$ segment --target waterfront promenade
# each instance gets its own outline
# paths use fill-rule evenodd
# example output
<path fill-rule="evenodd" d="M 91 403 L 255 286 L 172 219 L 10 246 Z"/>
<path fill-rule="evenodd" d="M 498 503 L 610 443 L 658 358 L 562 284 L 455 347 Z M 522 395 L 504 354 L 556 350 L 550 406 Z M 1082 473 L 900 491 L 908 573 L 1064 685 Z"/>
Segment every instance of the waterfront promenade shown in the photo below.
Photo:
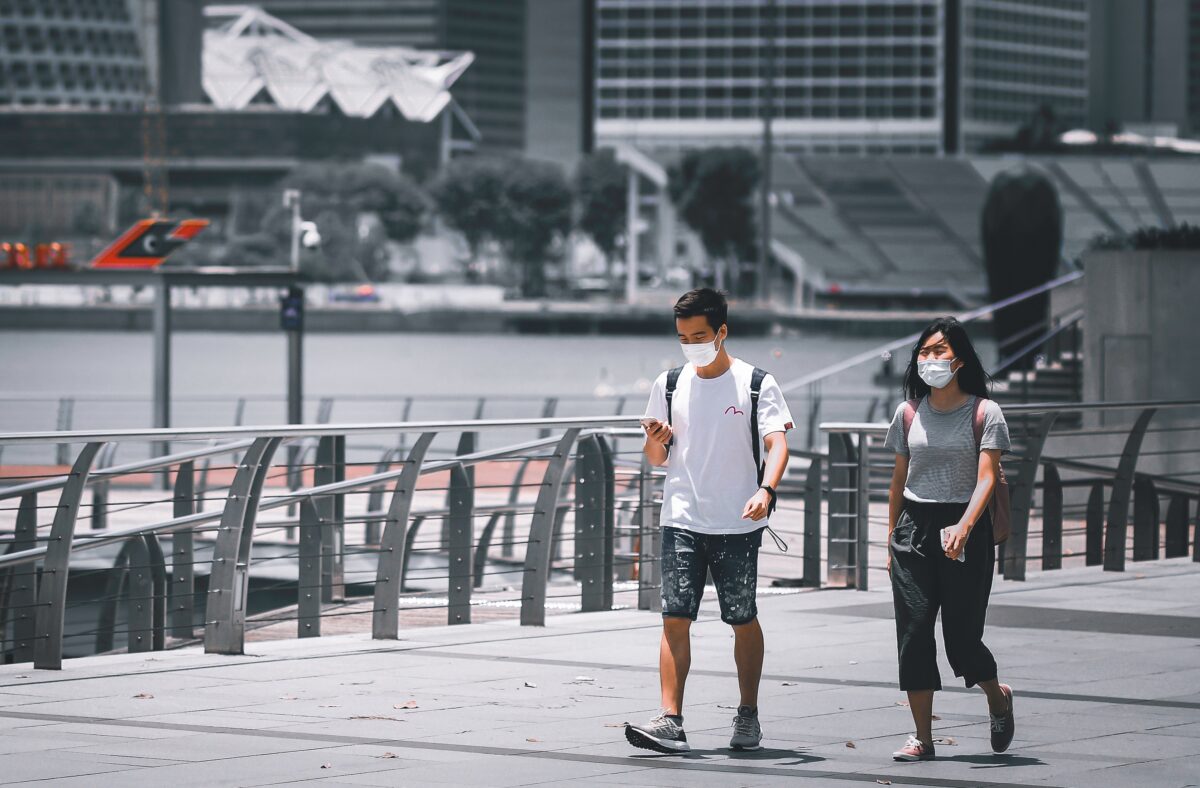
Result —
<path fill-rule="evenodd" d="M 996 580 L 987 638 L 1017 696 L 1017 736 L 1009 754 L 990 754 L 984 697 L 955 684 L 943 661 L 944 692 L 937 697 L 938 762 L 894 764 L 889 757 L 912 727 L 895 682 L 895 645 L 889 591 L 824 590 L 762 596 L 760 608 L 769 644 L 761 705 L 765 734 L 763 751 L 737 754 L 725 749 L 736 697 L 729 629 L 719 622 L 710 593 L 694 631 L 693 669 L 685 722 L 695 752 L 686 757 L 655 756 L 626 745 L 621 723 L 646 719 L 656 708 L 658 619 L 654 613 L 625 610 L 548 617 L 546 628 L 521 628 L 512 620 L 458 627 L 405 628 L 394 643 L 358 635 L 248 643 L 246 656 L 205 655 L 200 648 L 69 660 L 61 672 L 32 670 L 28 664 L 0 666 L 0 781 L 6 785 L 121 786 L 156 785 L 448 785 L 723 786 L 876 784 L 954 786 L 1186 786 L 1200 783 L 1200 573 L 1189 558 L 1140 563 L 1123 573 L 1105 573 L 1096 567 L 1032 573 L 1025 583 Z"/>

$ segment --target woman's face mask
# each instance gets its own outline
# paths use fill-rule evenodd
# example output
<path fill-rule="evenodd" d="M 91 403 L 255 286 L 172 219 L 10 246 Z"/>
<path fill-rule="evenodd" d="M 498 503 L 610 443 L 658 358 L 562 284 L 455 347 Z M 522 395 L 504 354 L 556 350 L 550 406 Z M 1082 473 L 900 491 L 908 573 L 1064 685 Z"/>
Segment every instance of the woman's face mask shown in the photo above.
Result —
<path fill-rule="evenodd" d="M 715 362 L 719 354 L 722 341 L 719 334 L 717 339 L 712 342 L 698 343 L 681 343 L 680 347 L 686 359 L 698 368 L 708 366 Z"/>
<path fill-rule="evenodd" d="M 943 388 L 951 382 L 957 369 L 952 369 L 954 359 L 930 359 L 918 361 L 918 373 L 920 378 L 931 387 L 939 389 Z"/>

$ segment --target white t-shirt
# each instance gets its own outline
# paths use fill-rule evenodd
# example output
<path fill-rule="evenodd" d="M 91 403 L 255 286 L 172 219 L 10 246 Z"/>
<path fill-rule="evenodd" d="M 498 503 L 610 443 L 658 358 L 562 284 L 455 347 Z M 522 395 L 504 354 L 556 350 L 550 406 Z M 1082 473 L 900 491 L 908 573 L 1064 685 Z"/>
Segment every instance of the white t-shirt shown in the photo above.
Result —
<path fill-rule="evenodd" d="M 672 426 L 674 437 L 667 464 L 661 524 L 707 534 L 746 534 L 766 525 L 766 520 L 756 522 L 740 517 L 748 500 L 756 493 L 759 485 L 753 458 L 749 416 L 751 408 L 750 386 L 754 366 L 734 358 L 730 369 L 718 378 L 699 379 L 692 364 L 685 365 L 674 392 Z M 792 418 L 777 382 L 770 374 L 763 380 L 758 406 L 759 438 L 793 428 Z M 651 391 L 645 415 L 668 422 L 665 394 L 667 372 L 658 376 Z M 760 447 L 762 461 L 767 457 L 765 446 Z"/>

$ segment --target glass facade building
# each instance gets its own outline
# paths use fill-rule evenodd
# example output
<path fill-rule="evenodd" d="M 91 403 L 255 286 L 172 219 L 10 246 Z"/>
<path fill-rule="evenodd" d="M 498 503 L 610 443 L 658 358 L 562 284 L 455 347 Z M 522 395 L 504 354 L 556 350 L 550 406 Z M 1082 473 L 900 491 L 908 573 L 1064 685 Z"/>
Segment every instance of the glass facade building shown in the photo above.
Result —
<path fill-rule="evenodd" d="M 1048 102 L 1062 118 L 1084 117 L 1087 99 L 1087 0 L 731 0 L 598 0 L 596 9 L 595 106 L 597 143 L 621 140 L 651 149 L 713 144 L 756 144 L 760 134 L 768 45 L 774 44 L 774 130 L 780 148 L 817 153 L 932 153 L 972 146 L 984 137 L 1010 133 L 1040 105 Z"/>
<path fill-rule="evenodd" d="M 0 0 L 0 109 L 84 108 L 129 110 L 141 107 L 146 95 L 146 69 L 137 26 L 129 0 Z"/>

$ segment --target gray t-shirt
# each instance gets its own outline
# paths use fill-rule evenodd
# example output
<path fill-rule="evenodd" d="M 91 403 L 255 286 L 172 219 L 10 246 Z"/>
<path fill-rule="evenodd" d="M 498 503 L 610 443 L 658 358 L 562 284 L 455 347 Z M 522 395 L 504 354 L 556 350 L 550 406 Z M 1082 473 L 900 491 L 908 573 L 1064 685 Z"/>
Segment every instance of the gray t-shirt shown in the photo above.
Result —
<path fill-rule="evenodd" d="M 901 402 L 894 414 L 884 444 L 896 453 L 909 457 L 908 473 L 904 493 L 905 498 L 921 502 L 968 502 L 976 486 L 978 461 L 973 422 L 976 397 L 971 395 L 964 404 L 950 411 L 944 412 L 933 409 L 927 397 L 921 399 L 911 425 L 906 443 L 903 424 L 906 403 Z M 999 405 L 989 399 L 983 405 L 984 421 L 980 449 L 999 449 L 1005 452 L 1011 448 L 1008 428 Z"/>

